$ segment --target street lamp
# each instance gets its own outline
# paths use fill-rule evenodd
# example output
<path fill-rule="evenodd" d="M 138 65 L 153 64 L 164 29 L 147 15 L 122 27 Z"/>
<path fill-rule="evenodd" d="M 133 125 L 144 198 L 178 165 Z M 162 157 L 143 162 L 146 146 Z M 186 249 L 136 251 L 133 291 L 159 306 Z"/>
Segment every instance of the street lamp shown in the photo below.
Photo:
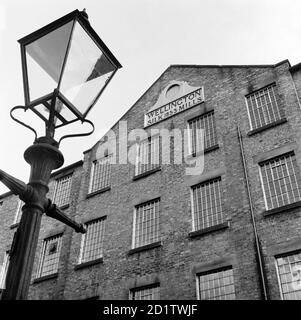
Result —
<path fill-rule="evenodd" d="M 1 298 L 5 300 L 20 299 L 26 299 L 30 283 L 32 270 L 39 233 L 41 218 L 43 213 L 58 220 L 70 226 L 77 232 L 85 232 L 84 226 L 72 220 L 46 197 L 51 172 L 64 164 L 64 158 L 58 148 L 61 141 L 66 138 L 91 134 L 94 130 L 94 124 L 85 118 L 96 102 L 107 85 L 121 65 L 95 32 L 91 26 L 86 12 L 76 10 L 19 40 L 21 50 L 25 106 L 16 106 L 11 111 L 11 117 L 20 124 L 33 131 L 35 135 L 35 143 L 24 152 L 24 159 L 32 166 L 28 185 L 0 170 L 0 180 L 25 203 L 22 209 L 22 217 L 18 228 L 15 234 L 10 252 L 10 261 L 6 279 L 6 287 Z M 22 109 L 26 112 L 31 111 L 45 123 L 45 136 L 38 137 L 35 129 L 15 117 L 12 113 L 17 109 Z M 54 139 L 55 129 L 68 125 L 77 121 L 90 123 L 93 130 L 87 133 L 64 135 L 58 142 Z"/>

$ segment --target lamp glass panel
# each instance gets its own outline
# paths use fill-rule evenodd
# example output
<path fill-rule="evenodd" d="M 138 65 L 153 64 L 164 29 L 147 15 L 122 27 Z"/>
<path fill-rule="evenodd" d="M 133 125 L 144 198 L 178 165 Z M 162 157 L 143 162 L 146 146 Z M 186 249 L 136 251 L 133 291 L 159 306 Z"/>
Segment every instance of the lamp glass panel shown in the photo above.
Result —
<path fill-rule="evenodd" d="M 73 21 L 71 21 L 66 24 L 25 46 L 28 77 L 30 102 L 47 94 L 52 93 L 55 88 L 57 88 L 64 60 L 66 53 L 71 31 L 72 29 Z"/>
<path fill-rule="evenodd" d="M 76 22 L 72 36 L 70 48 L 60 86 L 60 91 L 75 107 L 83 115 L 85 112 L 94 101 L 113 73 L 116 68 L 106 57 L 101 50 L 96 44 L 92 38 L 88 35 L 79 22 Z"/>

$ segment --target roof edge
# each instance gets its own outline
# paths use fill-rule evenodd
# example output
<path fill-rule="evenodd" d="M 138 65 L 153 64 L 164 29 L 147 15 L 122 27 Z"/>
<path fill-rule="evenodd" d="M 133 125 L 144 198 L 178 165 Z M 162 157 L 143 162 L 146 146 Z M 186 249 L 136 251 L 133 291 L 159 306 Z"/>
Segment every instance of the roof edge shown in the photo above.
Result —
<path fill-rule="evenodd" d="M 131 111 L 131 110 L 147 92 L 149 90 L 156 84 L 159 80 L 171 67 L 171 65 L 167 67 L 160 75 L 143 93 L 122 116 L 112 125 L 108 131 L 112 130 L 113 127 L 118 124 L 118 123 L 127 113 Z M 85 154 L 91 151 L 99 142 L 102 138 L 99 138 L 96 143 L 90 148 L 84 151 L 83 150 L 83 154 Z"/>
<path fill-rule="evenodd" d="M 60 169 L 52 173 L 50 177 L 52 178 L 61 173 L 65 171 L 65 170 L 69 170 L 77 167 L 82 166 L 83 162 L 83 160 L 80 160 Z"/>
<path fill-rule="evenodd" d="M 301 68 L 301 62 L 297 64 L 290 67 L 290 72 L 292 72 L 292 73 L 300 70 Z"/>
<path fill-rule="evenodd" d="M 176 64 L 170 65 L 170 69 L 172 67 L 194 68 L 248 68 L 252 67 L 267 68 L 276 67 L 282 64 L 287 63 L 288 63 L 290 67 L 291 65 L 288 59 L 286 59 L 274 64 L 261 64 L 251 65 L 253 64 L 247 65 L 192 65 L 186 64 L 188 65 L 182 64 Z"/>
<path fill-rule="evenodd" d="M 139 101 L 146 93 L 147 91 L 151 89 L 168 70 L 175 67 L 192 68 L 241 68 L 256 67 L 269 68 L 273 68 L 283 64 L 288 63 L 291 69 L 291 65 L 288 59 L 286 59 L 274 64 L 250 65 L 203 65 L 175 64 L 169 65 L 152 84 L 151 86 L 146 89 L 143 93 L 132 105 L 111 127 L 108 131 L 112 129 L 127 113 L 131 111 L 131 110 Z M 92 150 L 99 142 L 102 138 L 101 138 L 97 140 L 97 141 L 93 146 L 83 152 L 84 155 Z"/>
<path fill-rule="evenodd" d="M 11 195 L 13 195 L 13 192 L 12 191 L 8 191 L 2 194 L 0 194 L 0 200 L 5 198 Z"/>

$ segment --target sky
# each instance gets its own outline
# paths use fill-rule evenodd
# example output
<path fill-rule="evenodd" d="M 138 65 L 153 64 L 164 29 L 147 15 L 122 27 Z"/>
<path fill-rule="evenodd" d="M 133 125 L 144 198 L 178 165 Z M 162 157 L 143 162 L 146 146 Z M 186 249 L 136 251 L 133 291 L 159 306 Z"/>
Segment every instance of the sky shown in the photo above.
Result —
<path fill-rule="evenodd" d="M 123 66 L 116 74 L 87 118 L 95 124 L 95 131 L 92 136 L 64 140 L 59 148 L 64 154 L 66 165 L 83 159 L 83 152 L 94 145 L 144 93 L 169 65 L 174 64 L 224 65 L 231 64 L 274 64 L 286 59 L 293 65 L 301 62 L 301 25 L 300 20 L 301 0 L 88 0 L 84 1 L 78 0 L 0 0 L 0 168 L 28 183 L 30 168 L 23 158 L 24 151 L 33 143 L 34 136 L 32 132 L 13 121 L 9 115 L 11 108 L 18 105 L 24 105 L 20 50 L 17 40 L 74 10 L 86 8 L 92 26 Z M 33 125 L 40 125 L 36 119 L 27 114 L 26 119 Z M 0 183 L 0 195 L 9 190 Z M 86 126 L 81 131 L 90 130 Z M 24 117 L 23 111 L 19 116 Z"/>

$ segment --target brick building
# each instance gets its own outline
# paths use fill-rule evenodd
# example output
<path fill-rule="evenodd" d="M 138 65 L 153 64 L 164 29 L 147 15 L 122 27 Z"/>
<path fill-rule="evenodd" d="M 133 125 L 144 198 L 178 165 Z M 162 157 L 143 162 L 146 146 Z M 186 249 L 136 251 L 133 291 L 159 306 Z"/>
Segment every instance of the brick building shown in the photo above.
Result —
<path fill-rule="evenodd" d="M 54 220 L 43 216 L 42 225 L 29 295 L 29 299 L 151 299 L 301 299 L 301 126 L 301 64 L 293 66 L 286 60 L 274 65 L 207 66 L 199 65 L 171 65 L 115 125 L 109 133 L 83 154 L 83 160 L 53 173 L 49 194 L 71 217 L 86 224 L 88 231 L 84 236 Z M 15 195 L 7 193 L 0 196 L 1 231 L 0 236 L 0 262 L 3 266 L 1 276 L 3 281 L 12 239 L 23 207 Z M 166 129 L 172 136 L 168 143 L 161 136 L 162 129 Z M 135 162 L 126 161 L 132 152 Z M 176 132 L 184 138 L 179 142 Z M 138 134 L 132 130 L 145 129 Z M 186 168 L 194 168 L 193 175 Z M 153 134 L 154 129 L 161 130 Z"/>

